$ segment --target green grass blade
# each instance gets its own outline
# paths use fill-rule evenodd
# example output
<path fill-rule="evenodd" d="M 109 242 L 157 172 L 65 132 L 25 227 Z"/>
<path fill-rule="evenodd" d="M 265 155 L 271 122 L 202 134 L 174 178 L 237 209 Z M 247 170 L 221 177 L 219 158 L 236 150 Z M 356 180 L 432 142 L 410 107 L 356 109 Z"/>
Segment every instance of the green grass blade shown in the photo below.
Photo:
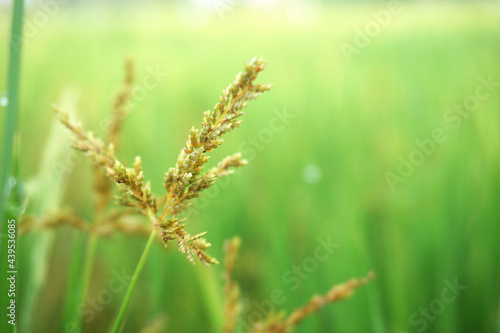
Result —
<path fill-rule="evenodd" d="M 1 267 L 6 267 L 7 257 L 6 239 L 7 231 L 7 219 L 18 217 L 20 211 L 7 212 L 6 207 L 11 198 L 7 197 L 5 192 L 11 172 L 11 165 L 13 154 L 14 135 L 17 129 L 18 107 L 19 84 L 20 76 L 21 48 L 23 9 L 24 5 L 23 0 L 16 0 L 14 2 L 12 22 L 7 83 L 8 95 L 9 101 L 6 110 L 7 111 L 5 124 L 2 163 L 2 171 L 0 185 L 2 203 L 0 206 L 0 216 L 2 219 L 2 236 L 0 239 L 0 259 L 2 263 Z M 5 319 L 7 312 L 8 295 L 9 285 L 6 280 L 7 276 L 7 270 L 2 269 L 0 285 L 0 316 L 2 319 L 0 322 L 0 331 L 5 332 L 10 332 L 15 331 L 15 326 L 10 325 Z M 12 189 L 11 194 L 16 194 L 14 189 L 19 189 L 19 185 Z M 17 312 L 15 316 L 20 316 Z"/>

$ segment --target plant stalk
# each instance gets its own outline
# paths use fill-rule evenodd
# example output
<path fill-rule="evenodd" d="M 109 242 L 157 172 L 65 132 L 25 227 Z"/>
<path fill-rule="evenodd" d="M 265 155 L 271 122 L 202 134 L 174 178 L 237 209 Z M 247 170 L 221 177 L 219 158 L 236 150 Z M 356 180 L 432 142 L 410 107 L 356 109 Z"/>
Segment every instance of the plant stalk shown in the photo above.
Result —
<path fill-rule="evenodd" d="M 114 322 L 110 333 L 118 333 L 122 323 L 125 315 L 132 296 L 134 290 L 136 286 L 148 256 L 151 246 L 154 241 L 156 236 L 157 228 L 153 228 L 153 230 L 146 244 L 133 276 L 129 286 L 126 292 L 125 297 L 123 301 L 117 316 Z"/>
<path fill-rule="evenodd" d="M 15 132 L 17 131 L 19 88 L 20 76 L 22 33 L 22 26 L 24 7 L 24 0 L 15 0 L 13 4 L 13 9 L 10 39 L 9 57 L 7 79 L 7 96 L 8 102 L 6 110 L 2 161 L 2 169 L 0 183 L 0 230 L 1 236 L 7 235 L 8 227 L 7 221 L 11 218 L 15 218 L 17 223 L 20 212 L 6 212 L 6 203 L 13 198 L 6 197 L 6 191 L 7 183 L 12 171 L 12 165 L 14 138 Z M 7 247 L 7 237 L 0 237 L 0 257 L 2 272 L 0 275 L 0 303 L 1 307 L 0 314 L 1 318 L 0 327 L 0 331 L 7 333 L 8 332 L 16 331 L 16 326 L 8 324 L 9 317 L 7 317 L 7 303 L 10 302 L 7 296 L 9 288 L 7 280 L 7 272 L 6 265 L 8 256 Z M 20 307 L 16 301 L 17 313 Z M 16 325 L 18 322 L 18 312 L 16 318 Z M 18 300 L 15 295 L 12 300 Z M 19 174 L 14 175 L 17 179 Z M 16 235 L 18 229 L 16 224 Z M 17 283 L 20 280 L 16 277 Z M 17 263 L 15 268 L 17 271 Z M 18 170 L 13 171 L 18 173 Z"/>
<path fill-rule="evenodd" d="M 79 290 L 81 290 L 77 297 L 78 304 L 85 304 L 85 300 L 88 295 L 92 274 L 92 270 L 94 265 L 95 254 L 97 246 L 98 240 L 98 235 L 94 233 L 91 233 L 88 239 L 84 259 L 83 276 Z M 74 314 L 72 320 L 72 321 L 76 323 L 77 327 L 84 331 L 82 316 L 79 314 Z"/>
<path fill-rule="evenodd" d="M 20 73 L 22 36 L 22 27 L 24 4 L 24 0 L 15 0 L 14 3 L 10 41 L 9 58 L 7 80 L 7 93 L 8 103 L 6 107 L 6 118 L 5 123 L 2 165 L 1 194 L 3 199 L 5 187 L 11 170 L 11 166 L 13 151 L 14 134 L 17 129 L 19 90 Z M 0 205 L 0 217 L 3 217 L 4 211 L 4 205 Z"/>

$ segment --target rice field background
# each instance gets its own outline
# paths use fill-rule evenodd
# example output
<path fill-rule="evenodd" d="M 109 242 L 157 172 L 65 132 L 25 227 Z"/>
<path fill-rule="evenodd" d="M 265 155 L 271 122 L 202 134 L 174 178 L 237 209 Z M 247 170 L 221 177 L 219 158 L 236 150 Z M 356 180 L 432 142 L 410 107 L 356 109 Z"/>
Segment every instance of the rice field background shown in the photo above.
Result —
<path fill-rule="evenodd" d="M 378 277 L 346 301 L 329 306 L 300 325 L 296 332 L 500 332 L 500 149 L 500 8 L 497 3 L 400 3 L 400 12 L 391 15 L 387 24 L 364 38 L 359 36 L 389 4 L 359 5 L 325 5 L 303 9 L 284 4 L 264 10 L 236 5 L 221 13 L 158 3 L 151 5 L 69 5 L 61 8 L 43 25 L 34 24 L 23 50 L 20 105 L 21 173 L 29 191 L 28 214 L 72 209 L 91 221 L 92 166 L 69 148 L 69 135 L 56 120 L 51 106 L 57 102 L 73 110 L 86 127 L 98 133 L 101 122 L 111 110 L 113 96 L 121 82 L 123 58 L 131 54 L 137 65 L 136 84 L 144 88 L 135 95 L 133 111 L 125 124 L 119 157 L 130 165 L 138 154 L 155 193 L 163 194 L 163 175 L 174 163 L 192 125 L 201 123 L 203 111 L 213 108 L 220 93 L 254 55 L 262 55 L 269 65 L 258 81 L 273 83 L 273 90 L 248 106 L 241 129 L 230 134 L 211 162 L 240 150 L 250 163 L 198 200 L 190 217 L 190 230 L 207 232 L 211 254 L 222 260 L 224 240 L 238 234 L 243 242 L 236 268 L 236 278 L 242 289 L 247 311 L 241 318 L 240 327 L 271 310 L 291 310 L 306 302 L 313 293 L 325 293 L 332 285 L 374 271 Z M 137 332 L 160 317 L 167 319 L 166 332 L 215 332 L 221 330 L 223 295 L 222 267 L 192 266 L 179 252 L 155 244 L 127 315 L 125 332 Z M 67 227 L 49 231 L 35 231 L 20 238 L 19 332 L 77 332 L 68 326 L 80 304 L 74 304 L 87 235 Z M 119 235 L 99 241 L 89 294 L 96 298 L 132 274 L 146 240 L 140 236 Z M 84 305 L 87 332 L 107 332 L 125 292 L 117 290 L 110 299 Z M 0 74 L 6 73 L 9 12 L 5 5 L 0 12 Z M 41 9 L 35 4 L 25 14 L 28 21 Z M 272 301 L 275 289 L 283 292 L 279 302 Z M 346 58 L 346 46 L 356 49 Z"/>

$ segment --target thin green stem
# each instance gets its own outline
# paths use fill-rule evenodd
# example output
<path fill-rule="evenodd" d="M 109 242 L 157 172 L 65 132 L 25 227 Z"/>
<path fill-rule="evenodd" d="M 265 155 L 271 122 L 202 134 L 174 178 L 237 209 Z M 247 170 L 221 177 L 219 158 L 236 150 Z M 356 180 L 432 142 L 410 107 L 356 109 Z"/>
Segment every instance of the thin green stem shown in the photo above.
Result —
<path fill-rule="evenodd" d="M 81 281 L 80 292 L 77 297 L 78 304 L 85 304 L 85 298 L 87 297 L 91 279 L 95 256 L 98 240 L 98 235 L 92 232 L 87 243 L 84 259 L 83 277 Z M 75 314 L 71 321 L 77 323 L 77 327 L 82 328 L 83 332 L 83 325 L 82 318 L 80 314 Z M 72 310 L 77 310 L 76 308 Z"/>
<path fill-rule="evenodd" d="M 5 192 L 8 180 L 12 170 L 11 166 L 13 154 L 14 135 L 17 130 L 18 108 L 21 55 L 22 33 L 22 26 L 24 6 L 24 0 L 14 0 L 11 30 L 7 82 L 7 94 L 8 102 L 6 110 L 6 114 L 4 134 L 2 164 L 2 169 L 0 181 L 0 202 L 1 236 L 7 235 L 7 223 L 3 222 L 11 218 L 18 218 L 20 211 L 6 213 L 5 209 L 7 200 L 11 200 L 11 198 L 7 198 Z M 7 269 L 3 270 L 4 266 L 7 261 L 7 238 L 0 237 L 0 257 L 3 272 L 0 275 L 0 302 L 1 306 L 0 315 L 1 320 L 0 325 L 0 331 L 5 332 L 15 332 L 17 326 L 10 325 L 8 321 L 6 305 L 9 300 L 7 296 L 9 287 L 7 280 Z M 16 192 L 13 188 L 9 196 Z M 18 179 L 18 174 L 13 175 Z M 13 171 L 18 173 L 18 170 Z"/>
<path fill-rule="evenodd" d="M 69 260 L 68 278 L 65 289 L 65 302 L 63 310 L 63 313 L 60 324 L 60 331 L 65 331 L 69 322 L 76 328 L 80 329 L 79 323 L 81 322 L 79 318 L 78 310 L 81 305 L 81 293 L 82 288 L 81 284 L 82 276 L 82 263 L 84 260 L 84 251 L 79 250 L 84 248 L 88 238 L 83 235 L 76 234 L 71 242 L 72 244 L 71 256 Z"/>
<path fill-rule="evenodd" d="M 133 276 L 121 306 L 118 314 L 114 322 L 110 333 L 118 333 L 125 315 L 133 293 L 139 279 L 139 277 L 142 271 L 149 253 L 151 246 L 155 240 L 157 230 L 154 228 L 147 242 Z"/>
<path fill-rule="evenodd" d="M 1 193 L 3 198 L 5 188 L 11 169 L 14 135 L 17 129 L 19 90 L 22 36 L 22 25 L 24 6 L 24 0 L 15 0 L 14 3 L 9 54 L 8 72 L 7 79 L 7 95 L 8 103 L 6 109 L 6 117 L 4 135 L 2 164 Z M 3 216 L 3 205 L 0 205 L 0 216 Z"/>

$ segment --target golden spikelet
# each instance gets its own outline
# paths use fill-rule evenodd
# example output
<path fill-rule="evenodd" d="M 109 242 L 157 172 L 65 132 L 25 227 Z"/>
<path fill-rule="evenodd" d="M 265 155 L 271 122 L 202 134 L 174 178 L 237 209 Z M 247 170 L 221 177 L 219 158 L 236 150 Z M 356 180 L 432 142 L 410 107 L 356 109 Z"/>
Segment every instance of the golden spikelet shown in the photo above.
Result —
<path fill-rule="evenodd" d="M 181 151 L 175 167 L 168 170 L 165 175 L 164 184 L 167 194 L 159 225 L 162 229 L 162 238 L 166 247 L 170 240 L 177 240 L 180 251 L 186 254 L 191 262 L 196 255 L 204 264 L 217 263 L 216 259 L 206 255 L 205 250 L 211 245 L 202 238 L 203 234 L 191 236 L 184 229 L 184 220 L 178 219 L 178 215 L 189 207 L 191 199 L 199 197 L 202 191 L 213 185 L 218 178 L 230 174 L 233 168 L 245 165 L 246 161 L 242 159 L 241 154 L 235 154 L 221 161 L 217 167 L 213 168 L 202 174 L 203 168 L 209 159 L 208 153 L 223 143 L 222 135 L 240 126 L 241 122 L 238 118 L 243 115 L 242 109 L 247 106 L 247 101 L 254 99 L 270 89 L 270 84 L 254 84 L 257 74 L 265 68 L 265 64 L 261 58 L 254 58 L 245 68 L 244 72 L 239 74 L 231 85 L 223 91 L 222 95 L 212 111 L 205 111 L 201 129 L 191 128 L 185 147 Z"/>
<path fill-rule="evenodd" d="M 224 159 L 215 167 L 202 174 L 203 168 L 209 159 L 208 153 L 223 143 L 222 135 L 241 125 L 239 118 L 248 101 L 256 98 L 270 89 L 270 84 L 254 84 L 257 74 L 265 68 L 265 64 L 261 58 L 254 58 L 245 68 L 244 72 L 238 74 L 234 82 L 223 92 L 213 111 L 205 111 L 201 129 L 191 128 L 186 145 L 182 150 L 175 166 L 166 172 L 163 185 L 167 192 L 163 209 L 159 217 L 157 201 L 151 190 L 150 183 L 144 181 L 140 157 L 136 158 L 132 168 L 128 168 L 116 158 L 115 151 L 122 122 L 128 111 L 127 102 L 131 96 L 133 76 L 133 67 L 130 61 L 125 62 L 126 73 L 122 88 L 115 99 L 112 118 L 108 140 L 104 142 L 89 132 L 84 131 L 81 125 L 71 121 L 66 113 L 55 105 L 55 111 L 63 125 L 75 134 L 73 147 L 89 156 L 101 170 L 96 176 L 95 191 L 98 197 L 95 207 L 100 216 L 108 201 L 110 190 L 105 184 L 104 178 L 110 179 L 117 184 L 120 194 L 117 202 L 122 206 L 133 208 L 137 212 L 148 217 L 154 227 L 161 229 L 161 237 L 165 247 L 171 239 L 177 242 L 179 251 L 185 254 L 192 263 L 196 257 L 205 264 L 214 264 L 219 262 L 205 253 L 211 245 L 203 238 L 205 232 L 193 235 L 185 231 L 185 219 L 181 219 L 177 216 L 188 207 L 191 199 L 199 197 L 202 191 L 213 185 L 218 178 L 231 174 L 234 168 L 240 167 L 246 164 L 239 153 L 230 156 Z"/>
<path fill-rule="evenodd" d="M 120 143 L 119 141 L 124 119 L 126 118 L 129 112 L 128 104 L 132 95 L 134 76 L 134 63 L 132 58 L 127 58 L 124 64 L 125 74 L 120 91 L 116 94 L 113 106 L 112 119 L 111 119 L 107 142 L 113 144 L 117 149 Z"/>
<path fill-rule="evenodd" d="M 125 73 L 122 85 L 114 100 L 112 114 L 109 126 L 108 135 L 106 143 L 109 145 L 113 145 L 115 151 L 118 150 L 120 143 L 120 136 L 123 123 L 128 113 L 127 105 L 129 102 L 132 94 L 134 74 L 134 64 L 132 58 L 126 58 L 124 65 L 124 69 Z M 94 203 L 95 215 L 98 219 L 93 223 L 100 223 L 103 211 L 108 205 L 111 197 L 112 184 L 108 177 L 105 169 L 96 166 L 94 169 Z"/>
<path fill-rule="evenodd" d="M 114 147 L 112 143 L 105 144 L 99 139 L 94 137 L 92 132 L 84 132 L 80 124 L 77 124 L 70 121 L 68 115 L 56 106 L 55 110 L 62 123 L 75 134 L 74 144 L 74 148 L 84 153 L 94 160 L 95 164 L 105 167 L 107 176 L 117 184 L 121 193 L 120 204 L 127 207 L 134 207 L 139 212 L 149 217 L 155 223 L 156 221 L 154 217 L 157 211 L 156 200 L 153 196 L 148 183 L 144 183 L 144 177 L 142 171 L 135 168 L 126 168 L 121 162 L 117 160 L 114 154 Z"/>
<path fill-rule="evenodd" d="M 293 311 L 286 319 L 283 324 L 283 327 L 288 328 L 293 328 L 301 321 L 311 314 L 316 312 L 329 303 L 338 302 L 351 296 L 357 288 L 366 284 L 375 278 L 374 272 L 370 272 L 367 276 L 359 279 L 352 279 L 342 284 L 333 286 L 325 295 L 321 296 L 316 295 L 306 304 L 302 307 Z"/>
<path fill-rule="evenodd" d="M 293 311 L 288 317 L 284 317 L 284 313 L 274 313 L 268 316 L 265 320 L 254 325 L 252 329 L 248 332 L 253 333 L 280 333 L 291 332 L 302 320 L 321 309 L 328 304 L 341 301 L 351 296 L 357 288 L 364 285 L 376 277 L 371 271 L 367 276 L 359 279 L 352 279 L 342 284 L 333 286 L 325 295 L 319 296 L 317 295 L 313 296 L 311 300 L 303 306 Z"/>

